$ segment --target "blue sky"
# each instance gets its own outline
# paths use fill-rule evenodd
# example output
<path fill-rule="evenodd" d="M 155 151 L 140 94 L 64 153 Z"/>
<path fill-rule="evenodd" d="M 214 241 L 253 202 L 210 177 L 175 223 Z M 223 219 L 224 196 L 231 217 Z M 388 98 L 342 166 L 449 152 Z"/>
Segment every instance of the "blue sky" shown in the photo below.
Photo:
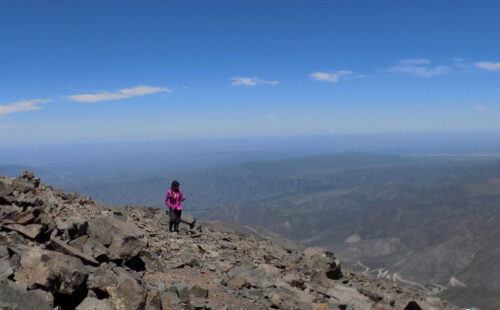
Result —
<path fill-rule="evenodd" d="M 500 1 L 406 1 L 402 0 L 362 1 L 188 1 L 2 1 L 0 13 L 0 143 L 10 144 L 186 138 L 351 133 L 500 131 Z"/>

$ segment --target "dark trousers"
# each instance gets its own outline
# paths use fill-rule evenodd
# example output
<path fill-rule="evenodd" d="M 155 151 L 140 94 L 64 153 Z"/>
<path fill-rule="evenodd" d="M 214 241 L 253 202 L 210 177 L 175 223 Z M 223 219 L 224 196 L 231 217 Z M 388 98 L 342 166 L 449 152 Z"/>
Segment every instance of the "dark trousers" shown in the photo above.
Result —
<path fill-rule="evenodd" d="M 172 228 L 174 228 L 174 231 L 178 231 L 178 228 L 181 220 L 181 216 L 182 210 L 179 210 L 169 209 L 170 220 L 169 225 L 169 231 L 172 231 Z"/>

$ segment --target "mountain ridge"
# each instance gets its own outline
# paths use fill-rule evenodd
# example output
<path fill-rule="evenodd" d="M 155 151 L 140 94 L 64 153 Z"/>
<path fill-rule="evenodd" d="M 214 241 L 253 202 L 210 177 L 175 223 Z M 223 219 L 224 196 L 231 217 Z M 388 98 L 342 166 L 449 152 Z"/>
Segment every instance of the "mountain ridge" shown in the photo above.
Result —
<path fill-rule="evenodd" d="M 332 253 L 319 248 L 309 248 L 304 251 L 273 241 L 267 236 L 250 235 L 246 232 L 238 232 L 229 224 L 214 222 L 200 222 L 191 229 L 188 225 L 182 226 L 179 234 L 167 233 L 165 211 L 149 207 L 130 207 L 120 208 L 99 203 L 89 197 L 53 189 L 29 172 L 23 172 L 18 178 L 0 177 L 0 303 L 3 308 L 79 310 L 102 309 L 162 310 L 169 309 L 307 309 L 315 310 L 338 309 L 460 309 L 447 302 L 415 290 L 399 287 L 382 280 L 373 280 L 344 268 Z M 184 219 L 191 221 L 187 214 Z"/>

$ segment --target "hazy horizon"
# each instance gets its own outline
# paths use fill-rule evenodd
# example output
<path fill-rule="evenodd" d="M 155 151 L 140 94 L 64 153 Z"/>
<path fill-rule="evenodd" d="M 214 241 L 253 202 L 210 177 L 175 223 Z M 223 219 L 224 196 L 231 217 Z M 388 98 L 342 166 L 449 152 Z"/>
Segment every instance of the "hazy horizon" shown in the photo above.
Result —
<path fill-rule="evenodd" d="M 445 1 L 404 2 L 392 0 L 382 4 L 369 1 L 209 1 L 151 1 L 147 2 L 127 1 L 44 2 L 30 1 L 4 3 L 0 12 L 0 66 L 0 141 L 1 145 L 163 139 L 205 138 L 418 132 L 500 132 L 500 87 L 500 24 L 498 18 L 500 4 L 496 1 L 467 2 Z"/>

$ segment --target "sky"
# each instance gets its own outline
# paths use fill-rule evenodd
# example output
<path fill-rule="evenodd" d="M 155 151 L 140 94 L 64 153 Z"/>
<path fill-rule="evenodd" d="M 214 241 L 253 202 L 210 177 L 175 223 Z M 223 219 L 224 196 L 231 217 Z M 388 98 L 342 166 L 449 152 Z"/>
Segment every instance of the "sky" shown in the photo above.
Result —
<path fill-rule="evenodd" d="M 126 1 L 18 1 L 2 0 L 0 12 L 0 145 L 28 145 L 36 143 L 91 142 L 135 140 L 330 134 L 469 132 L 500 132 L 500 1 L 443 1 L 368 0 L 296 1 L 292 0 L 232 1 Z"/>

